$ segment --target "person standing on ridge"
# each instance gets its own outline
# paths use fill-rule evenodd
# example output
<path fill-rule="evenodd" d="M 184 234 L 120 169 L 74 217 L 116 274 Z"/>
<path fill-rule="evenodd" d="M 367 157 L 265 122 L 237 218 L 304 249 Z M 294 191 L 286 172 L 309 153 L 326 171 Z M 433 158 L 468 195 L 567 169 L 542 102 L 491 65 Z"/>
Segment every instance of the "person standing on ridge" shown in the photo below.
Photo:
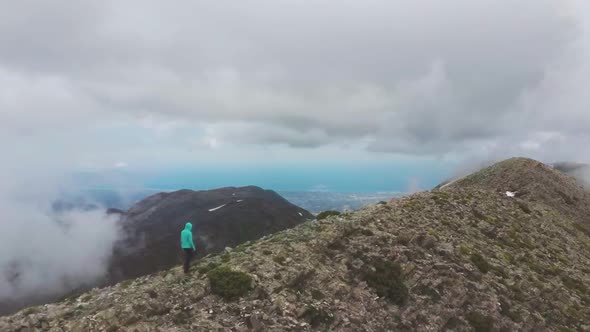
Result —
<path fill-rule="evenodd" d="M 189 270 L 190 262 L 196 249 L 193 241 L 192 230 L 192 224 L 188 221 L 185 226 L 184 230 L 181 231 L 181 246 L 185 254 L 184 265 L 184 274 L 188 274 Z"/>

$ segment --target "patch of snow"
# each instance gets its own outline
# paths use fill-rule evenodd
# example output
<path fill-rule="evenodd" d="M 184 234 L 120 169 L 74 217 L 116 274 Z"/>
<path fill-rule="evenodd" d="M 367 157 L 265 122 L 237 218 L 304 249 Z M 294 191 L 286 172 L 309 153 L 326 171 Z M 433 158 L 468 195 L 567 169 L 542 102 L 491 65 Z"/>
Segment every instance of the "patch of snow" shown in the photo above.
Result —
<path fill-rule="evenodd" d="M 298 214 L 302 217 L 303 217 L 303 215 L 300 211 Z"/>
<path fill-rule="evenodd" d="M 225 204 L 222 205 L 215 208 L 210 209 L 207 211 L 212 212 L 218 210 L 224 207 L 225 206 L 227 205 Z"/>
<path fill-rule="evenodd" d="M 239 202 L 237 203 L 244 201 L 242 200 L 238 200 L 235 202 Z"/>
<path fill-rule="evenodd" d="M 516 193 L 514 192 L 506 191 L 506 196 L 509 197 L 515 197 Z"/>

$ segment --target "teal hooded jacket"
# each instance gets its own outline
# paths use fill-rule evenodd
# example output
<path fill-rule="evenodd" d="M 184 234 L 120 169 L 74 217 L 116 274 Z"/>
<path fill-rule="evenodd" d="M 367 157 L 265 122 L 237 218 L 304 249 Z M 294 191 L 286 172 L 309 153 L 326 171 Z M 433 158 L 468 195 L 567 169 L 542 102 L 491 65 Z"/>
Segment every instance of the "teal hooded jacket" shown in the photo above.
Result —
<path fill-rule="evenodd" d="M 184 249 L 191 249 L 196 250 L 193 240 L 192 231 L 192 224 L 189 222 L 187 222 L 184 229 L 181 233 L 181 247 Z"/>

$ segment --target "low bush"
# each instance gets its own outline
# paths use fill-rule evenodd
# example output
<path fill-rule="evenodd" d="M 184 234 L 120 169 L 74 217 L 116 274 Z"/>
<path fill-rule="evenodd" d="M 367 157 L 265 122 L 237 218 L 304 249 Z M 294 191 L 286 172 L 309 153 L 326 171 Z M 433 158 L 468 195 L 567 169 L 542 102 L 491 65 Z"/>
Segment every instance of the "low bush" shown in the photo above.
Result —
<path fill-rule="evenodd" d="M 469 323 L 473 328 L 477 332 L 488 332 L 493 330 L 494 321 L 493 318 L 482 314 L 478 312 L 470 312 L 466 317 Z"/>
<path fill-rule="evenodd" d="M 206 274 L 210 271 L 218 267 L 219 265 L 219 264 L 212 262 L 211 262 L 206 265 L 199 266 L 197 270 L 200 274 Z"/>
<path fill-rule="evenodd" d="M 478 253 L 472 253 L 470 257 L 471 262 L 483 273 L 486 273 L 490 271 L 492 267 L 491 266 L 485 259 L 485 258 Z"/>
<path fill-rule="evenodd" d="M 314 300 L 321 300 L 325 298 L 325 295 L 320 291 L 316 289 L 312 289 L 311 291 L 311 295 Z"/>
<path fill-rule="evenodd" d="M 251 290 L 252 278 L 244 272 L 231 270 L 229 267 L 224 266 L 220 266 L 207 273 L 210 283 L 212 292 L 215 294 L 220 296 L 227 300 L 234 300 L 247 294 Z"/>
<path fill-rule="evenodd" d="M 365 273 L 364 278 L 368 285 L 373 288 L 380 297 L 385 297 L 391 302 L 398 305 L 403 305 L 407 300 L 409 296 L 409 292 L 404 283 L 404 277 L 402 269 L 398 263 L 387 261 L 379 261 L 374 264 L 375 271 L 369 271 Z"/>
<path fill-rule="evenodd" d="M 339 211 L 329 210 L 325 211 L 324 211 L 318 214 L 316 217 L 317 220 L 322 220 L 330 216 L 337 216 L 341 214 Z"/>
<path fill-rule="evenodd" d="M 309 320 L 310 324 L 314 329 L 323 324 L 327 326 L 331 325 L 335 318 L 333 314 L 322 309 L 319 309 L 312 306 L 308 306 L 305 312 L 304 317 Z"/>
<path fill-rule="evenodd" d="M 222 254 L 221 257 L 220 256 L 222 262 L 226 263 L 230 261 L 231 257 L 231 255 L 230 254 L 226 252 L 227 253 Z"/>
<path fill-rule="evenodd" d="M 281 265 L 283 265 L 286 260 L 286 257 L 282 255 L 278 255 L 273 257 L 273 261 Z"/>
<path fill-rule="evenodd" d="M 588 290 L 584 283 L 567 275 L 563 275 L 561 278 L 563 285 L 567 287 L 567 288 L 576 292 L 579 294 L 584 294 L 588 293 Z"/>

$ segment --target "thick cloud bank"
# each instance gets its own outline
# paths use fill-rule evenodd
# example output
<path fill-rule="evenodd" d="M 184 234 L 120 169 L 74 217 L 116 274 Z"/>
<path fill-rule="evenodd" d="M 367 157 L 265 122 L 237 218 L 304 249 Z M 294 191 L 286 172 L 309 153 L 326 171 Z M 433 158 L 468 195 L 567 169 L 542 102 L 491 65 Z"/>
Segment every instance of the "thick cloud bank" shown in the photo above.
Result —
<path fill-rule="evenodd" d="M 587 144 L 590 121 L 590 101 L 586 89 L 590 84 L 590 4 L 584 0 L 385 1 L 246 1 L 187 2 L 145 1 L 103 1 L 91 3 L 69 0 L 42 3 L 23 1 L 10 3 L 0 15 L 0 125 L 5 135 L 30 137 L 59 129 L 73 130 L 96 150 L 108 155 L 114 165 L 119 157 L 153 159 L 155 150 L 171 159 L 189 151 L 237 146 L 280 145 L 297 148 L 321 148 L 329 146 L 354 146 L 363 151 L 432 156 L 453 155 L 492 158 L 521 154 L 554 160 L 571 159 L 590 155 Z M 96 155 L 85 153 L 80 156 L 84 164 L 96 164 Z M 53 141 L 73 143 L 60 135 Z M 116 143 L 119 153 L 108 148 Z"/>

